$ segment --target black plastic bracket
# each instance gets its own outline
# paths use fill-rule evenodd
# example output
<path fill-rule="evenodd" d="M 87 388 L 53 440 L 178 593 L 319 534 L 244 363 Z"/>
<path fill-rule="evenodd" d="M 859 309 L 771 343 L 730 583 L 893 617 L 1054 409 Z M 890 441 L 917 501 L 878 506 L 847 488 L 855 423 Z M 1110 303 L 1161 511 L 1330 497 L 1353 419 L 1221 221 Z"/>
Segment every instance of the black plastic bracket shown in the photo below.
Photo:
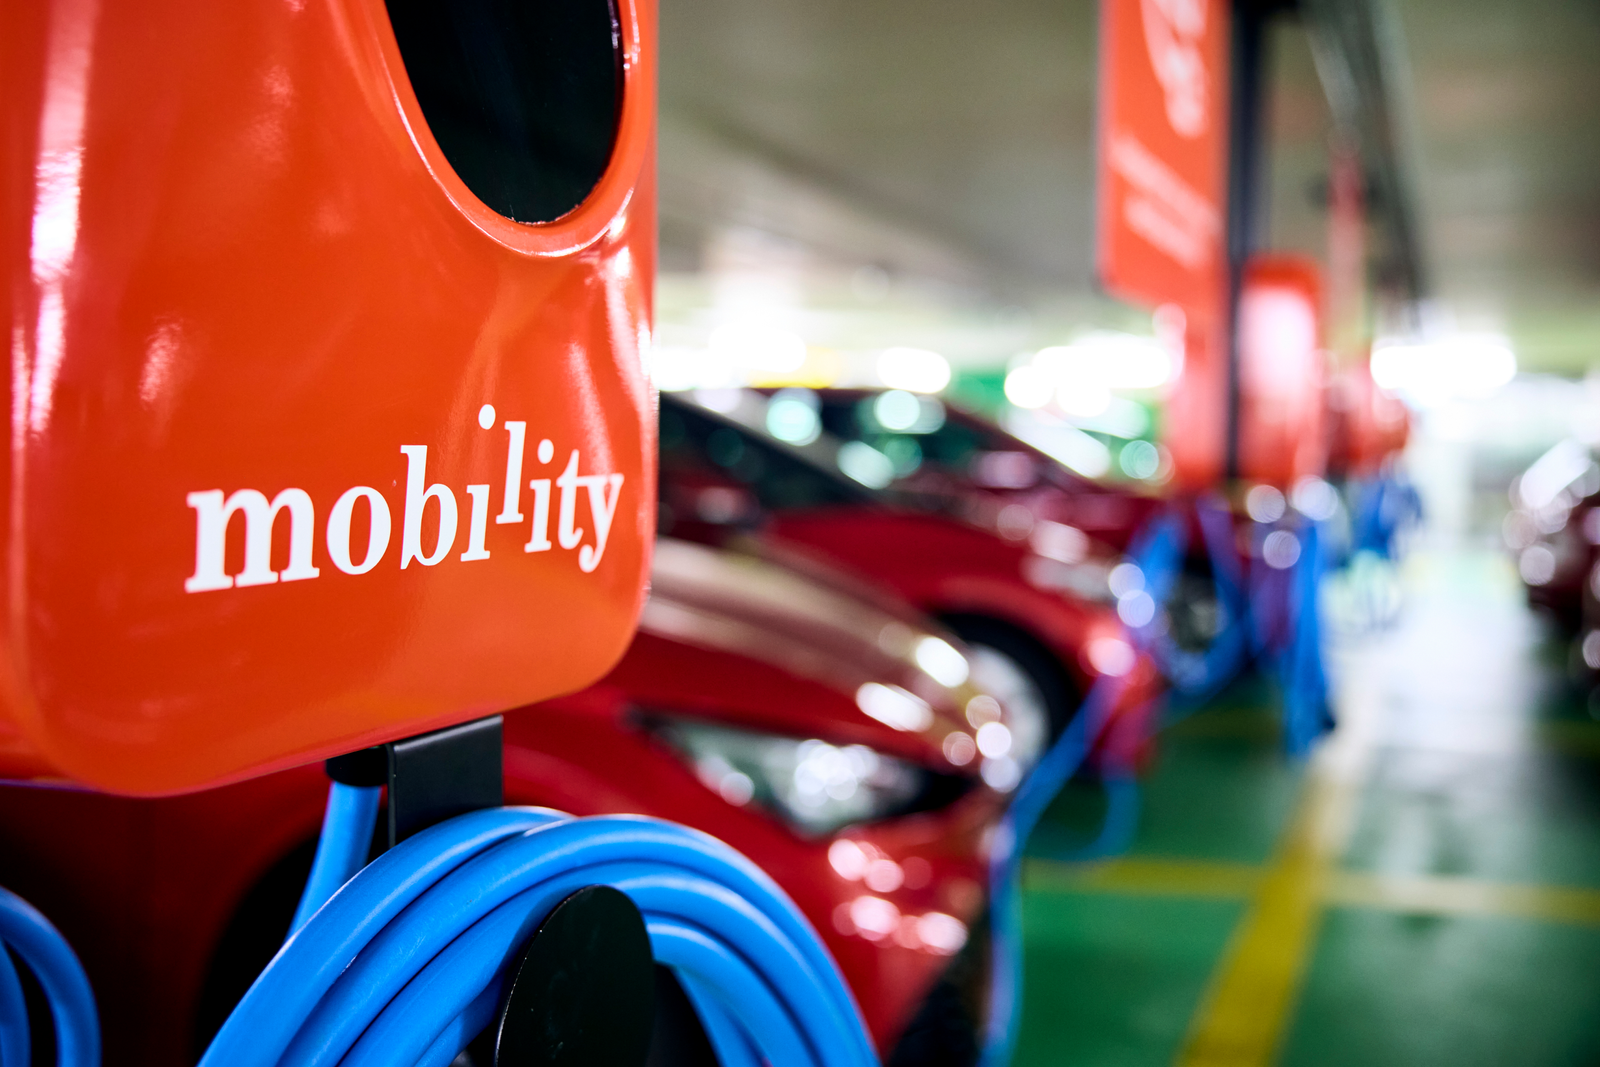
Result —
<path fill-rule="evenodd" d="M 422 830 L 462 813 L 503 805 L 503 740 L 502 717 L 497 715 L 328 759 L 324 767 L 330 779 L 350 786 L 387 786 L 388 844 L 390 848 Z"/>
<path fill-rule="evenodd" d="M 484 1037 L 492 1038 L 494 1067 L 644 1067 L 652 1044 L 656 975 L 643 914 L 626 894 L 603 884 L 582 888 L 565 899 L 544 919 L 510 972 L 498 1019 Z"/>

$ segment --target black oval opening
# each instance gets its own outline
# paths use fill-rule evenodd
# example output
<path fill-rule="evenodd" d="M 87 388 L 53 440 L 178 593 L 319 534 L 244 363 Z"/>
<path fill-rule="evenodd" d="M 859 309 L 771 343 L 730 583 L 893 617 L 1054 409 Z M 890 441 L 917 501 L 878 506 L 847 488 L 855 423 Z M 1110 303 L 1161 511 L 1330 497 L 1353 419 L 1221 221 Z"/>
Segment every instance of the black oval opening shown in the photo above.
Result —
<path fill-rule="evenodd" d="M 611 156 L 616 137 L 622 93 L 622 62 L 619 20 L 614 0 L 388 0 L 387 8 L 405 66 L 424 115 L 447 160 L 470 190 L 496 212 L 522 223 L 550 222 L 575 209 L 597 184 Z"/>

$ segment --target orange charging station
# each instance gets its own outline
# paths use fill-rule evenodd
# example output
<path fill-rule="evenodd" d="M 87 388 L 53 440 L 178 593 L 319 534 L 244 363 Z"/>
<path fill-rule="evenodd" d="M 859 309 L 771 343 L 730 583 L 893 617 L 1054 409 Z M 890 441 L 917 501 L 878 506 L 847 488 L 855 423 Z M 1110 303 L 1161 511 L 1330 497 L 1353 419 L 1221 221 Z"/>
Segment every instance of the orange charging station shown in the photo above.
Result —
<path fill-rule="evenodd" d="M 516 173 L 545 163 L 497 159 L 492 133 L 470 125 L 446 71 L 417 69 L 439 31 L 427 6 L 374 0 L 100 3 L 90 0 L 8 3 L 0 28 L 0 80 L 7 138 L 3 232 L 10 438 L 0 537 L 0 778 L 62 779 L 132 795 L 209 787 L 496 712 L 588 685 L 622 655 L 644 598 L 654 524 L 655 404 L 640 358 L 650 336 L 654 255 L 655 0 L 589 5 L 609 18 L 598 121 L 608 135 L 531 196 L 516 189 Z"/>

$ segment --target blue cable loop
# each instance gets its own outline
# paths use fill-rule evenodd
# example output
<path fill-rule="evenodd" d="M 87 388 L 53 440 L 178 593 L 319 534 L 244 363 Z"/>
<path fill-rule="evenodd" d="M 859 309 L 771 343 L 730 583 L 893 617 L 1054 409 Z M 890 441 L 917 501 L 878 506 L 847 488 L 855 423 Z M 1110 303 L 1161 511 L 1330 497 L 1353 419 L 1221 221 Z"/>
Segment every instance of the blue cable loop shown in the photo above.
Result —
<path fill-rule="evenodd" d="M 1233 545 L 1234 529 L 1231 512 L 1204 502 L 1196 506 L 1226 623 L 1180 691 L 1194 707 L 1214 695 L 1242 668 L 1253 645 L 1271 653 L 1271 645 L 1258 630 L 1258 622 L 1280 611 L 1291 635 L 1282 651 L 1271 657 L 1285 686 L 1285 742 L 1292 755 L 1303 755 L 1331 725 L 1323 663 L 1317 594 L 1326 565 L 1318 525 L 1309 522 L 1298 530 L 1302 550 L 1291 571 L 1263 575 L 1253 566 L 1248 576 L 1239 565 Z M 1102 676 L 1091 689 L 1076 717 L 1023 782 L 996 832 L 990 858 L 991 920 L 991 979 L 980 1067 L 1008 1067 L 1020 1021 L 1023 977 L 1020 871 L 1023 846 L 1050 803 L 1082 765 L 1105 726 L 1120 691 L 1120 680 Z M 1167 511 L 1142 532 L 1129 554 L 1146 574 L 1146 587 L 1160 604 L 1171 593 L 1185 550 L 1184 527 L 1176 514 Z M 1113 855 L 1130 845 L 1136 829 L 1139 793 L 1136 781 L 1128 768 L 1111 768 L 1106 777 L 1109 802 L 1105 822 L 1094 842 L 1068 859 L 1088 859 Z M 1151 625 L 1132 630 L 1136 642 L 1170 664 L 1173 660 Z M 1269 594 L 1279 597 L 1276 605 L 1264 601 Z"/>
<path fill-rule="evenodd" d="M 990 855 L 991 973 L 980 1067 L 1006 1067 L 1012 1057 L 1020 1017 L 1023 976 L 1020 876 L 1023 848 L 1042 815 L 1063 787 L 1083 765 L 1106 726 L 1123 686 L 1123 679 L 1101 675 L 1091 687 L 1076 716 L 1022 782 L 995 833 Z M 1145 588 L 1159 604 L 1170 595 L 1185 550 L 1182 520 L 1171 510 L 1157 517 L 1137 538 L 1129 554 L 1145 575 Z M 1104 825 L 1093 843 L 1074 858 L 1108 854 L 1126 847 L 1136 830 L 1139 794 L 1136 780 L 1128 768 L 1111 768 L 1106 780 L 1110 800 Z M 1150 624 L 1131 631 L 1136 644 L 1147 647 L 1155 629 Z"/>
<path fill-rule="evenodd" d="M 1234 518 L 1225 505 L 1215 500 L 1196 501 L 1196 516 L 1211 567 L 1212 577 L 1223 625 L 1203 652 L 1192 652 L 1178 647 L 1170 634 L 1151 634 L 1146 643 L 1173 689 L 1183 702 L 1178 718 L 1200 707 L 1233 679 L 1244 665 L 1249 650 L 1250 602 L 1234 545 Z M 1180 566 L 1186 547 L 1185 527 L 1170 519 L 1177 542 L 1174 570 Z M 1163 725 L 1172 725 L 1174 709 L 1169 705 L 1169 720 Z"/>
<path fill-rule="evenodd" d="M 1351 553 L 1372 552 L 1385 559 L 1393 559 L 1397 557 L 1399 534 L 1422 518 L 1421 499 L 1413 486 L 1401 476 L 1391 469 L 1372 478 L 1355 482 L 1350 490 L 1353 498 L 1351 541 Z"/>
<path fill-rule="evenodd" d="M 446 1065 L 495 1016 L 503 972 L 555 904 L 585 885 L 608 884 L 629 895 L 643 913 L 656 960 L 675 969 L 725 1067 L 875 1067 L 877 1060 L 854 999 L 817 934 L 772 880 L 728 846 L 694 830 L 642 817 L 573 818 L 548 810 L 507 808 L 470 813 L 424 831 L 374 860 L 329 897 L 285 944 L 229 1018 L 202 1060 L 202 1067 L 290 1065 Z M 367 839 L 371 826 L 329 817 L 330 832 Z M 324 841 L 328 855 L 349 855 L 350 841 Z"/>
<path fill-rule="evenodd" d="M 354 787 L 335 782 L 330 784 L 322 828 L 311 870 L 290 927 L 290 933 L 298 931 L 324 903 L 366 863 L 372 831 L 380 804 L 382 787 Z"/>
<path fill-rule="evenodd" d="M 1284 740 L 1290 754 L 1299 758 L 1307 755 L 1317 739 L 1334 727 L 1323 651 L 1319 592 L 1328 563 L 1323 546 L 1320 524 L 1309 520 L 1300 527 L 1301 552 L 1291 571 L 1285 600 L 1290 622 L 1288 640 L 1275 659 L 1284 692 Z"/>
<path fill-rule="evenodd" d="M 1079 849 L 1051 854 L 1054 859 L 1065 862 L 1078 862 L 1115 855 L 1129 847 L 1136 832 L 1141 795 L 1133 768 L 1121 764 L 1114 750 L 1102 755 L 1101 779 L 1107 795 L 1107 809 L 1100 829 L 1090 842 Z M 1155 516 L 1136 537 L 1128 554 L 1143 575 L 1144 589 L 1159 606 L 1166 603 L 1173 594 L 1188 546 L 1184 519 L 1174 507 Z M 1225 612 L 1230 624 L 1214 641 L 1202 669 L 1210 676 L 1232 677 L 1233 664 L 1244 643 L 1232 636 L 1245 612 L 1237 610 Z M 1178 650 L 1154 619 L 1129 631 L 1134 643 L 1162 663 L 1164 652 L 1168 663 Z M 1217 563 L 1219 596 L 1228 597 L 1225 589 L 1232 588 L 1226 575 L 1237 569 L 1231 554 L 1230 535 L 1225 529 L 1222 543 L 1230 552 Z M 1201 516 L 1213 556 L 1219 556 L 1217 539 L 1208 535 L 1216 524 L 1203 509 Z M 1067 783 L 1065 778 L 1056 787 L 1057 792 Z M 1216 660 L 1220 649 L 1223 662 Z"/>
<path fill-rule="evenodd" d="M 1022 851 L 1030 834 L 1059 791 L 1083 763 L 1109 719 L 1109 715 L 1122 688 L 1123 679 L 1102 675 L 1091 687 L 1079 711 L 1037 765 L 1024 778 L 994 834 L 989 860 L 991 932 L 991 973 L 980 1067 L 1005 1067 L 1010 1062 L 1021 1014 L 1022 966 L 1020 879 Z"/>
<path fill-rule="evenodd" d="M 1106 809 L 1097 832 L 1088 842 L 1078 847 L 1064 850 L 1052 849 L 1043 853 L 1052 861 L 1067 863 L 1081 863 L 1118 856 L 1131 847 L 1137 831 L 1142 802 L 1137 776 L 1130 768 L 1118 765 L 1101 767 L 1100 784 L 1106 796 Z M 1034 855 L 1040 854 L 1040 849 L 1035 845 Z"/>
<path fill-rule="evenodd" d="M 28 1067 L 31 1060 L 31 1046 L 28 1015 L 23 991 L 9 952 L 0 945 L 0 1067 Z"/>
<path fill-rule="evenodd" d="M 26 1010 L 17 974 L 5 949 L 19 957 L 36 978 L 51 1008 L 59 1067 L 98 1067 L 101 1055 L 98 1017 L 92 990 L 78 958 L 54 926 L 36 909 L 10 891 L 0 888 L 0 1064 L 4 1067 L 28 1067 L 30 1047 Z"/>

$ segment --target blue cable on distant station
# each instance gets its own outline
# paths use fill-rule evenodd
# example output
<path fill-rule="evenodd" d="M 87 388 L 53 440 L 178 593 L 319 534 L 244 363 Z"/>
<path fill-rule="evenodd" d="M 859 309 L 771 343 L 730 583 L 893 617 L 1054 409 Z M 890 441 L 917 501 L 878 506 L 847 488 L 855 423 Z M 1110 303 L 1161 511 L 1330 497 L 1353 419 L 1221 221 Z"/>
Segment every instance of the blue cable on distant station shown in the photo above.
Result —
<path fill-rule="evenodd" d="M 1314 742 L 1333 727 L 1324 655 L 1319 591 L 1328 566 L 1321 523 L 1308 519 L 1255 524 L 1252 534 L 1254 545 L 1250 570 L 1251 643 L 1255 656 L 1275 673 L 1283 692 L 1285 748 L 1295 757 L 1308 754 Z"/>
<path fill-rule="evenodd" d="M 1108 722 L 1123 680 L 1102 676 L 1091 689 L 1078 714 L 1021 784 L 996 834 L 990 861 L 991 917 L 991 979 L 981 1067 L 1007 1067 L 1012 1056 L 1021 1010 L 1022 979 L 1021 862 L 1027 839 L 1054 798 L 1084 764 Z M 1248 586 L 1233 546 L 1233 517 L 1226 508 L 1204 501 L 1196 506 L 1223 617 L 1219 631 L 1203 654 L 1185 653 L 1187 661 L 1154 620 L 1130 629 L 1136 643 L 1152 653 L 1164 668 L 1187 663 L 1172 680 L 1190 707 L 1197 706 L 1227 684 L 1247 662 L 1255 636 L 1254 586 Z M 1293 601 L 1283 609 L 1306 622 L 1292 627 L 1293 639 L 1277 662 L 1286 679 L 1286 735 L 1291 752 L 1302 753 L 1330 724 L 1315 597 L 1324 567 L 1316 526 L 1307 523 L 1300 559 L 1288 578 Z M 1170 511 L 1158 516 L 1142 531 L 1128 555 L 1143 573 L 1145 588 L 1161 607 L 1174 590 L 1187 547 L 1182 516 Z M 1130 846 L 1138 823 L 1139 789 L 1130 769 L 1111 767 L 1105 777 L 1109 804 L 1102 829 L 1091 844 L 1066 858 L 1084 860 L 1114 855 Z"/>
<path fill-rule="evenodd" d="M 1322 546 L 1322 532 L 1318 522 L 1307 520 L 1297 532 L 1301 552 L 1290 569 L 1285 601 L 1289 617 L 1288 638 L 1275 657 L 1284 696 L 1284 742 L 1291 755 L 1307 756 L 1316 740 L 1333 728 L 1323 644 L 1319 593 L 1328 562 Z"/>
<path fill-rule="evenodd" d="M 1356 482 L 1351 488 L 1351 553 L 1370 552 L 1384 559 L 1394 560 L 1398 554 L 1398 542 L 1402 533 L 1422 519 L 1422 509 L 1420 497 L 1414 486 L 1392 469 L 1371 478 Z"/>
<path fill-rule="evenodd" d="M 1101 676 L 1091 688 L 1078 713 L 1021 783 L 993 836 L 989 865 L 991 931 L 991 973 L 980 1067 L 1005 1067 L 1010 1062 L 1020 1021 L 1023 974 L 1020 876 L 1023 847 L 1046 809 L 1084 762 L 1104 728 L 1123 684 L 1120 678 Z"/>
<path fill-rule="evenodd" d="M 1182 649 L 1170 633 L 1151 633 L 1146 642 L 1180 701 L 1169 704 L 1168 717 L 1182 717 L 1205 703 L 1238 675 L 1249 656 L 1250 600 L 1234 546 L 1233 517 L 1225 503 L 1203 499 L 1195 502 L 1195 517 L 1201 532 L 1218 612 L 1216 632 L 1203 650 Z M 1175 521 L 1172 525 L 1179 543 L 1177 568 L 1187 550 L 1185 525 Z"/>
<path fill-rule="evenodd" d="M 58 1067 L 99 1067 L 101 1055 L 98 1017 L 93 993 L 83 968 L 65 939 L 39 911 L 10 891 L 0 888 L 0 1067 L 29 1067 L 32 1050 L 29 1023 L 20 980 L 11 958 L 13 954 L 32 972 L 49 1004 L 54 1031 Z"/>
<path fill-rule="evenodd" d="M 329 897 L 289 939 L 225 1023 L 201 1062 L 203 1067 L 446 1066 L 495 1018 L 507 969 L 546 915 L 574 891 L 607 884 L 627 894 L 642 912 L 655 960 L 674 969 L 725 1067 L 875 1067 L 877 1059 L 853 997 L 815 931 L 776 884 L 748 860 L 713 838 L 685 827 L 641 817 L 575 818 L 543 809 L 499 808 L 469 813 L 422 831 L 375 859 Z M 328 831 L 348 838 L 323 842 L 329 855 L 347 855 L 372 832 L 352 819 L 331 817 L 335 805 L 357 810 L 364 801 L 332 787 Z"/>

